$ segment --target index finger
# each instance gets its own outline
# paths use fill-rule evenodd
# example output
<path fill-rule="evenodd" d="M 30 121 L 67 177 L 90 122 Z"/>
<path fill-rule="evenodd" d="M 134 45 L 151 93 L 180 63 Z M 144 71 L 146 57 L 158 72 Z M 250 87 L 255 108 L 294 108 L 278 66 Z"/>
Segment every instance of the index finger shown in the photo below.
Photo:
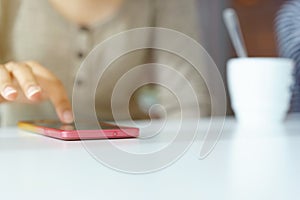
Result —
<path fill-rule="evenodd" d="M 64 87 L 61 81 L 53 74 L 44 67 L 38 63 L 34 62 L 30 61 L 32 62 L 26 62 L 28 65 L 32 67 L 32 71 L 37 75 L 37 80 L 45 92 L 55 108 L 57 114 L 60 120 L 65 123 L 69 123 L 73 122 L 73 116 L 71 106 L 71 104 L 67 95 L 67 92 Z"/>

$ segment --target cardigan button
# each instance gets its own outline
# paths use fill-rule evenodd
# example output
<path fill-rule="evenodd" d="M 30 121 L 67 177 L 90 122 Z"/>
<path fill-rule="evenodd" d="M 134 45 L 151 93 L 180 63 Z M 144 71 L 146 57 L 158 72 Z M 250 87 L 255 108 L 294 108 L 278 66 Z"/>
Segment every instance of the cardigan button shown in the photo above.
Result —
<path fill-rule="evenodd" d="M 83 84 L 83 80 L 79 79 L 77 80 L 76 81 L 76 85 L 78 86 L 82 86 Z"/>
<path fill-rule="evenodd" d="M 80 30 L 85 32 L 89 32 L 91 30 L 86 26 L 82 26 L 81 25 Z"/>
<path fill-rule="evenodd" d="M 82 59 L 84 56 L 85 55 L 81 52 L 78 52 L 77 55 L 78 58 Z"/>

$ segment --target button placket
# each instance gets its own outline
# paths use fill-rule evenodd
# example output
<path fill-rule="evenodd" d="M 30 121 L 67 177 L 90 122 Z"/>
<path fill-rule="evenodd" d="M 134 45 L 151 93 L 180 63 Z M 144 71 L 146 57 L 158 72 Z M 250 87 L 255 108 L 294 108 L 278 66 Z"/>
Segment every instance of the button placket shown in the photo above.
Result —
<path fill-rule="evenodd" d="M 75 54 L 77 61 L 78 69 L 81 64 L 86 56 L 87 56 L 90 46 L 90 31 L 87 27 L 81 26 L 83 27 L 79 27 L 76 41 L 77 45 Z M 76 83 L 78 86 L 82 86 L 86 81 L 88 78 L 88 74 L 81 74 L 80 77 L 77 77 Z"/>
<path fill-rule="evenodd" d="M 86 55 L 88 51 L 89 47 L 89 36 L 90 30 L 86 27 L 81 27 L 79 28 L 78 39 L 78 50 L 77 55 L 78 59 L 83 59 Z"/>

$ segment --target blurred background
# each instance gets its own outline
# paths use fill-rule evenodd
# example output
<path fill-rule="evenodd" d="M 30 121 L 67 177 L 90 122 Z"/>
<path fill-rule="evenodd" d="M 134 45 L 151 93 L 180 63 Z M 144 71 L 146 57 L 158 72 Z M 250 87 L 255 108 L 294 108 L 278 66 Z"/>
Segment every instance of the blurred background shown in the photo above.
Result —
<path fill-rule="evenodd" d="M 276 42 L 276 35 L 274 29 L 274 21 L 277 12 L 283 3 L 288 0 L 198 0 L 199 11 L 201 20 L 201 33 L 205 39 L 202 44 L 213 58 L 219 68 L 225 82 L 227 82 L 226 77 L 226 61 L 231 57 L 236 56 L 230 41 L 222 19 L 222 11 L 228 7 L 233 7 L 237 12 L 240 22 L 249 56 L 268 57 L 274 57 L 278 56 Z M 232 114 L 232 110 L 228 101 L 228 114 Z"/>
<path fill-rule="evenodd" d="M 201 43 L 211 56 L 218 67 L 224 81 L 225 86 L 227 86 L 226 73 L 226 63 L 229 58 L 236 56 L 231 43 L 226 29 L 223 22 L 222 13 L 225 8 L 231 7 L 235 9 L 239 18 L 249 56 L 274 57 L 278 56 L 274 23 L 276 14 L 280 8 L 287 0 L 195 0 L 199 4 L 197 4 L 199 16 L 200 33 Z M 79 44 L 78 51 L 71 55 L 74 60 L 68 64 L 72 65 L 74 61 L 79 66 L 84 57 L 84 51 L 88 51 L 90 44 L 86 45 L 88 43 L 89 29 L 85 27 L 81 27 L 80 29 L 75 31 L 74 35 L 79 35 L 78 38 L 83 38 L 82 42 L 77 42 L 84 44 L 82 48 Z M 228 97 L 227 106 L 229 115 L 233 114 L 230 104 L 230 100 Z M 48 66 L 57 66 L 53 62 L 58 60 L 49 58 L 49 64 L 45 64 Z M 155 101 L 150 98 L 149 103 L 145 103 L 148 109 L 147 105 L 151 105 Z M 178 15 L 178 18 L 173 18 L 179 22 L 181 22 Z M 22 51 L 26 56 L 28 51 Z M 148 96 L 152 97 L 154 96 L 151 92 Z M 185 0 L 178 0 L 182 3 Z M 48 59 L 49 54 L 45 53 Z M 157 0 L 162 2 L 167 0 Z M 56 56 L 52 53 L 51 51 L 51 56 Z M 33 6 L 28 8 L 31 9 L 35 7 Z M 33 34 L 27 34 L 31 37 Z M 23 34 L 21 39 L 24 39 Z M 42 56 L 40 60 L 44 59 Z M 184 20 L 183 23 L 187 23 Z"/>

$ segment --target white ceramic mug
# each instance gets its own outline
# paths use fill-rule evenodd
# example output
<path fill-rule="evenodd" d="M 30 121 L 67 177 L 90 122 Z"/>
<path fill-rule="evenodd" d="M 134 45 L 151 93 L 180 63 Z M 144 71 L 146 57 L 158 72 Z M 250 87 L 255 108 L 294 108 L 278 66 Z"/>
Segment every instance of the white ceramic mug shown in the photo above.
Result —
<path fill-rule="evenodd" d="M 251 57 L 249 58 L 234 58 L 229 60 L 227 64 L 227 72 L 228 84 L 232 107 L 239 122 L 245 124 L 277 123 L 283 121 L 289 108 L 291 96 L 291 86 L 293 85 L 294 81 L 293 77 L 294 63 L 291 59 L 279 58 L 257 58 Z"/>

